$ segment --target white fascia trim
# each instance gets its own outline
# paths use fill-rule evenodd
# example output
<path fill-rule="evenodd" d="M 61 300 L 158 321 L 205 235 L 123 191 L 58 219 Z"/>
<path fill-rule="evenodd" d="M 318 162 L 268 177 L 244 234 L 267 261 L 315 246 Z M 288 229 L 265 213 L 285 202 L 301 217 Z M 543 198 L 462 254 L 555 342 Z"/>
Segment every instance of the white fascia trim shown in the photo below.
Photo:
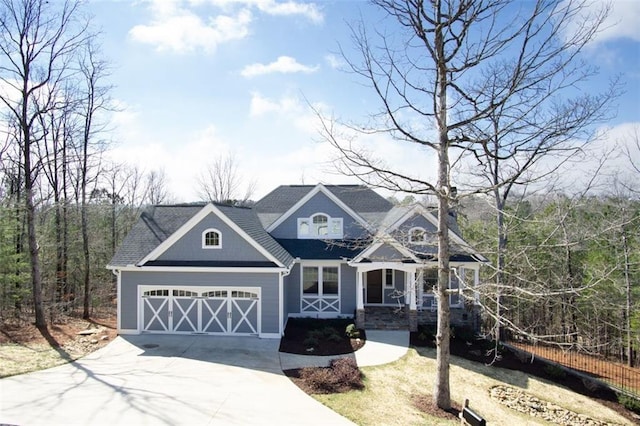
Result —
<path fill-rule="evenodd" d="M 225 215 L 213 204 L 210 203 L 205 206 L 182 226 L 159 245 L 137 264 L 142 265 L 151 260 L 156 259 L 199 223 L 208 215 L 212 213 L 214 214 L 251 245 L 268 259 L 280 266 L 283 267 L 282 263 L 254 240 L 234 222 Z"/>
<path fill-rule="evenodd" d="M 289 272 L 289 269 L 282 267 L 275 268 L 259 267 L 251 268 L 253 267 L 192 267 L 164 266 L 129 266 L 125 267 L 119 268 L 120 271 L 129 272 L 199 272 L 206 273 L 219 272 L 252 273 L 274 273 Z"/>
<path fill-rule="evenodd" d="M 120 335 L 139 335 L 142 333 L 136 329 L 122 329 L 118 328 L 116 332 Z"/>
<path fill-rule="evenodd" d="M 356 212 L 346 205 L 322 184 L 320 183 L 310 191 L 267 228 L 267 232 L 271 232 L 314 196 L 320 192 L 321 192 L 325 195 L 362 225 L 367 231 L 372 232 L 373 229 L 371 225 L 367 222 L 358 214 Z"/>
<path fill-rule="evenodd" d="M 411 273 L 415 272 L 423 267 L 421 264 L 410 263 L 392 262 L 371 262 L 373 263 L 368 263 L 352 264 L 348 265 L 357 269 L 357 272 L 367 272 L 375 270 L 385 269 L 389 269 L 398 270 Z"/>
<path fill-rule="evenodd" d="M 336 266 L 349 263 L 345 259 L 328 259 L 324 260 L 304 259 L 298 259 L 296 262 L 301 265 L 306 266 Z"/>

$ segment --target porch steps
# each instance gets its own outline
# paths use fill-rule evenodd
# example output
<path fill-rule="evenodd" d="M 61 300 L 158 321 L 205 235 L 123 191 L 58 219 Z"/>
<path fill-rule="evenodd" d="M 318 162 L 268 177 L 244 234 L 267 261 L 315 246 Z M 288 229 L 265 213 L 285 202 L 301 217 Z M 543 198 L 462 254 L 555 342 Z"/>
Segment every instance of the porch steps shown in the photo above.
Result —
<path fill-rule="evenodd" d="M 400 307 L 378 306 L 374 307 L 368 305 L 365 309 L 365 329 L 382 330 L 409 330 L 409 325 L 407 313 L 405 309 Z"/>

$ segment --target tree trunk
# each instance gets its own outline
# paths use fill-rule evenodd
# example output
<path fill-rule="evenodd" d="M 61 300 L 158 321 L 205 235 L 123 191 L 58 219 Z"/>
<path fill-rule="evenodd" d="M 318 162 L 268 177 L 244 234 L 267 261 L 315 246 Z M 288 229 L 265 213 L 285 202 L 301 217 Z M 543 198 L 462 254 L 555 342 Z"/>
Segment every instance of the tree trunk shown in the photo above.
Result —
<path fill-rule="evenodd" d="M 442 26 L 436 24 L 435 33 L 435 42 L 437 62 L 436 90 L 437 96 L 436 114 L 438 131 L 438 180 L 437 185 L 438 207 L 438 274 L 437 299 L 438 309 L 436 339 L 436 376 L 434 394 L 434 401 L 439 408 L 446 410 L 451 409 L 450 383 L 449 378 L 450 346 L 450 311 L 448 291 L 449 285 L 449 235 L 448 231 L 449 199 L 451 192 L 449 177 L 449 142 L 447 114 L 448 113 L 447 98 L 448 79 L 444 47 L 444 36 Z M 442 21 L 440 1 L 436 1 L 437 21 Z"/>

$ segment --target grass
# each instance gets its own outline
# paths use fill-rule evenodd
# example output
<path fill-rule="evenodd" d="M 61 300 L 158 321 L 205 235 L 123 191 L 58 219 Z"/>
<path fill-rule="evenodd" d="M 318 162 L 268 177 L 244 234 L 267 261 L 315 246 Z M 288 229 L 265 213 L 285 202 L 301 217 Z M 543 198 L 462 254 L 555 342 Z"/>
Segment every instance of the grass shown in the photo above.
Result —
<path fill-rule="evenodd" d="M 20 374 L 36 371 L 64 364 L 79 358 L 82 354 L 70 357 L 62 356 L 60 351 L 56 348 L 44 344 L 27 346 L 15 344 L 4 344 L 0 349 L 0 378 Z"/>
<path fill-rule="evenodd" d="M 412 401 L 417 396 L 431 394 L 434 386 L 435 370 L 435 350 L 428 348 L 410 348 L 406 356 L 394 363 L 382 366 L 361 368 L 365 378 L 365 389 L 361 391 L 353 391 L 341 394 L 313 395 L 315 399 L 359 425 L 378 425 L 459 424 L 459 420 L 448 420 L 430 416 L 418 410 Z M 489 389 L 496 385 L 506 385 L 522 389 L 528 393 L 544 400 L 553 402 L 575 412 L 587 415 L 592 418 L 625 425 L 631 423 L 607 407 L 595 401 L 549 382 L 515 371 L 501 369 L 487 366 L 456 357 L 452 357 L 450 380 L 452 399 L 461 406 L 465 398 L 469 398 L 471 407 L 485 417 L 488 424 L 503 424 L 534 425 L 550 423 L 514 411 L 490 398 Z"/>

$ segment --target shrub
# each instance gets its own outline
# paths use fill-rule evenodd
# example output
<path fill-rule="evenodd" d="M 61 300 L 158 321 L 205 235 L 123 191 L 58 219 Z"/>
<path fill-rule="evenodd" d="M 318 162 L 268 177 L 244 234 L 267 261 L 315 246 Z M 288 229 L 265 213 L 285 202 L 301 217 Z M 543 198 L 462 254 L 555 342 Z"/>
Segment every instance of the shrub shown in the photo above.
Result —
<path fill-rule="evenodd" d="M 364 386 L 362 382 L 362 375 L 354 358 L 339 358 L 331 361 L 329 367 L 332 371 L 334 376 L 339 382 L 347 384 L 353 389 L 362 389 Z"/>
<path fill-rule="evenodd" d="M 303 368 L 300 372 L 300 378 L 317 393 L 334 393 L 343 392 L 356 389 L 363 389 L 362 375 L 358 368 L 354 359 L 349 358 L 331 359 L 329 367 L 319 368 Z"/>
<path fill-rule="evenodd" d="M 451 329 L 451 337 L 453 338 L 460 339 L 466 342 L 472 342 L 476 339 L 476 334 L 474 330 L 468 327 L 455 327 Z"/>
<path fill-rule="evenodd" d="M 640 400 L 632 396 L 624 394 L 617 394 L 618 402 L 622 405 L 627 409 L 639 414 L 640 414 Z"/>
<path fill-rule="evenodd" d="M 319 341 L 318 338 L 315 337 L 310 335 L 303 341 L 303 345 L 308 348 L 314 348 L 318 346 L 319 345 Z"/>
<path fill-rule="evenodd" d="M 549 364 L 544 367 L 544 369 L 545 373 L 550 377 L 554 379 L 565 379 L 567 375 L 567 373 L 565 369 L 558 365 L 554 364 Z"/>
<path fill-rule="evenodd" d="M 357 329 L 355 324 L 350 324 L 346 326 L 345 333 L 347 337 L 352 338 L 359 338 L 360 336 L 360 331 Z"/>

